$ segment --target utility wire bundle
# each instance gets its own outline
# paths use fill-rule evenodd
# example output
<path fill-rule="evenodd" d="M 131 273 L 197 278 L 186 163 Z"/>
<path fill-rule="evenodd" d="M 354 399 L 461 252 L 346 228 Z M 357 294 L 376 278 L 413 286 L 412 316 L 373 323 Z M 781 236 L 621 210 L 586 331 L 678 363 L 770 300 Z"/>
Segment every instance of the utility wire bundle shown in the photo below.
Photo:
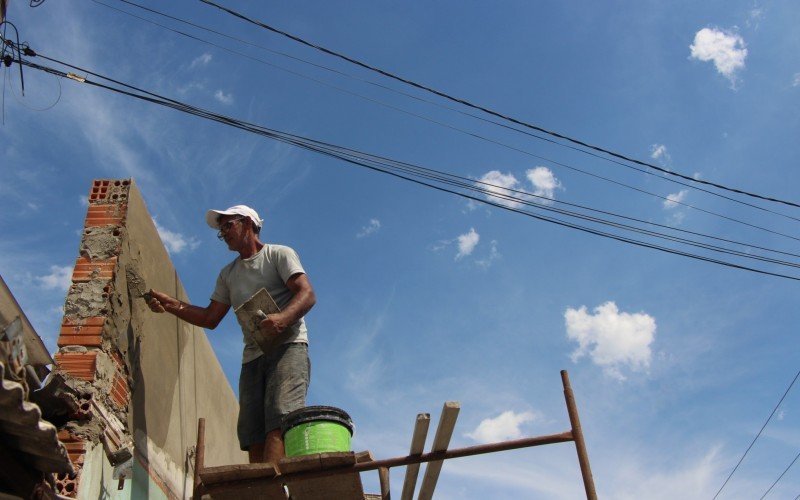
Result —
<path fill-rule="evenodd" d="M 51 58 L 39 56 L 49 61 L 97 79 L 93 80 L 68 71 L 36 64 L 22 57 L 37 55 L 27 47 L 6 39 L 3 32 L 3 51 L 7 65 L 14 62 L 45 72 L 217 122 L 440 191 L 539 220 L 622 242 L 720 265 L 793 280 L 800 280 L 796 272 L 788 273 L 791 269 L 800 267 L 800 254 L 649 221 L 580 204 L 553 199 L 522 190 L 513 189 L 430 168 L 284 132 L 223 115 L 178 101 Z M 320 64 L 262 46 L 139 4 L 130 0 L 118 0 L 123 3 L 215 35 L 219 36 L 347 78 L 356 80 L 422 102 L 442 108 L 542 141 L 554 144 L 645 174 L 761 211 L 796 221 L 800 218 L 736 198 L 721 191 L 791 207 L 800 207 L 798 203 L 730 187 L 663 168 L 538 126 L 418 83 L 313 43 L 208 0 L 197 0 L 245 21 L 341 60 L 494 118 L 489 118 L 409 93 Z M 511 149 L 594 178 L 666 200 L 666 197 L 560 162 L 503 143 L 430 118 L 280 66 L 111 6 L 99 0 L 91 1 L 194 40 L 340 91 L 506 148 Z M 800 238 L 679 201 L 668 201 L 764 232 L 796 241 Z M 781 399 L 715 495 L 719 495 L 760 436 L 800 374 L 799 371 Z M 799 453 L 761 497 L 766 496 L 800 457 Z M 770 267 L 752 267 L 751 260 Z"/>
<path fill-rule="evenodd" d="M 653 223 L 631 217 L 555 200 L 521 190 L 512 189 L 401 161 L 273 129 L 220 114 L 181 102 L 52 58 L 37 54 L 41 58 L 87 75 L 79 77 L 74 73 L 37 64 L 27 60 L 18 60 L 20 64 L 31 68 L 200 117 L 266 137 L 414 183 L 550 223 L 630 244 L 716 264 L 793 280 L 800 280 L 800 276 L 751 266 L 711 256 L 719 254 L 771 264 L 780 268 L 799 268 L 800 262 L 776 256 L 799 258 L 797 254 Z M 646 228 L 644 224 L 691 236 L 680 236 Z M 727 243 L 726 245 L 705 242 L 694 237 L 705 238 Z M 712 254 L 697 254 L 688 250 L 695 249 L 709 250 Z M 590 214 L 597 213 L 629 222 L 622 222 Z M 556 204 L 569 206 L 583 211 L 560 208 Z M 660 241 L 675 243 L 676 247 L 664 246 Z M 566 215 L 567 219 L 556 217 L 551 214 Z M 753 253 L 753 249 L 762 250 L 761 254 Z M 27 46 L 25 53 L 34 54 Z M 98 80 L 88 79 L 89 74 Z M 639 238 L 630 237 L 631 232 Z"/>

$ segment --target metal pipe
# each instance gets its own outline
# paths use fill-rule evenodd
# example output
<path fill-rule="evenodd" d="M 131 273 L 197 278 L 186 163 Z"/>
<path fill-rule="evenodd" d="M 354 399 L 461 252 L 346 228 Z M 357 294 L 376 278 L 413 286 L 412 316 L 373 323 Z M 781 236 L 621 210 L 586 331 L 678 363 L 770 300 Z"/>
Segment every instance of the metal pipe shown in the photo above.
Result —
<path fill-rule="evenodd" d="M 267 478 L 233 481 L 204 486 L 203 492 L 211 494 L 227 491 L 231 486 L 244 487 L 250 485 L 265 485 L 275 482 L 283 482 L 324 477 L 341 474 L 357 473 L 384 468 L 388 468 L 407 465 L 490 453 L 537 446 L 574 441 L 573 434 L 570 430 L 559 434 L 548 435 L 474 446 L 400 457 L 365 462 L 352 465 L 316 471 L 308 471 L 283 474 L 273 478 Z"/>
<path fill-rule="evenodd" d="M 567 409 L 572 429 L 580 467 L 586 494 L 588 500 L 597 500 L 597 496 L 590 466 L 586 447 L 577 408 L 571 387 L 568 374 L 565 369 L 560 372 L 562 380 Z"/>

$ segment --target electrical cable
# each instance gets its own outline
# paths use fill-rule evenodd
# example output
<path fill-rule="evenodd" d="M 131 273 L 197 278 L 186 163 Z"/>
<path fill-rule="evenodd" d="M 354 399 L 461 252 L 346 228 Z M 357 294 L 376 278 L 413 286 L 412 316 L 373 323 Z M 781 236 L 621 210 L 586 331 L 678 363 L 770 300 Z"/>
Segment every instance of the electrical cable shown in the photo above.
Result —
<path fill-rule="evenodd" d="M 800 452 L 799 452 L 792 461 L 784 470 L 780 475 L 771 485 L 766 491 L 760 498 L 760 500 L 763 500 L 788 471 L 800 457 Z"/>
<path fill-rule="evenodd" d="M 266 65 L 304 79 L 314 82 L 341 92 L 438 125 L 546 161 L 556 165 L 661 199 L 665 201 L 701 211 L 710 215 L 741 223 L 738 219 L 731 218 L 678 200 L 671 200 L 667 197 L 631 186 L 581 169 L 575 168 L 506 144 L 433 119 L 328 83 L 318 79 L 280 66 L 164 25 L 109 5 L 99 0 L 91 0 L 92 2 L 169 31 L 215 47 L 225 51 Z M 676 180 L 609 158 L 520 129 L 428 100 L 324 66 L 252 43 L 153 9 L 128 0 L 117 0 L 124 3 L 187 25 L 222 36 L 322 69 L 369 84 L 486 122 L 603 160 L 670 182 L 776 215 L 800 222 L 800 218 L 795 217 Z M 743 223 L 755 228 L 764 229 L 756 224 Z M 792 237 L 782 233 L 774 232 L 781 236 Z"/>
<path fill-rule="evenodd" d="M 97 76 L 136 91 L 131 91 L 113 87 L 27 61 L 20 61 L 27 66 L 118 93 L 171 108 L 238 128 L 354 164 L 441 191 L 506 210 L 522 214 L 535 219 L 545 221 L 623 242 L 672 254 L 685 256 L 693 259 L 758 273 L 800 281 L 800 277 L 793 276 L 750 267 L 701 255 L 691 253 L 663 246 L 576 224 L 552 217 L 537 214 L 435 185 L 370 164 L 337 151 L 346 149 L 304 137 L 286 133 L 221 115 L 146 91 L 101 75 Z M 368 154 L 359 152 L 362 156 Z"/>
<path fill-rule="evenodd" d="M 800 238 L 731 217 L 678 200 L 671 200 L 670 198 L 563 163 L 454 126 L 351 91 L 255 57 L 251 56 L 172 28 L 114 7 L 97 0 L 91 0 L 95 3 L 157 26 L 172 32 L 263 64 L 336 90 L 455 131 L 535 158 L 566 169 L 570 170 L 650 196 L 695 210 L 739 224 L 798 241 Z M 641 172 L 652 173 L 588 152 L 544 138 L 489 120 L 498 125 L 588 154 Z M 664 179 L 689 187 L 701 190 L 720 197 L 778 215 L 800 221 L 800 219 L 721 195 L 671 179 Z M 183 23 L 219 34 L 220 32 L 215 31 L 135 3 L 128 0 L 118 0 L 120 1 Z M 346 76 L 350 76 L 335 70 L 330 70 Z M 239 41 L 243 40 L 233 37 L 229 37 Z M 313 63 L 308 63 L 315 66 L 320 67 Z M 276 52 L 265 48 L 272 53 Z"/>
<path fill-rule="evenodd" d="M 729 201 L 800 222 L 800 218 L 792 216 L 747 202 L 687 183 L 663 176 L 649 170 L 641 168 L 567 144 L 550 139 L 527 131 L 430 100 L 419 97 L 382 84 L 365 79 L 279 51 L 200 25 L 137 3 L 130 0 L 117 0 L 123 3 L 166 18 L 245 44 L 321 69 L 396 93 L 403 96 L 445 109 L 531 137 L 569 149 L 669 182 L 706 193 Z M 233 50 L 193 35 L 188 34 L 107 4 L 98 0 L 90 0 L 95 3 L 145 22 L 241 56 L 270 66 L 366 100 L 406 113 L 407 111 L 324 82 Z M 433 121 L 421 115 L 408 113 L 428 121 Z"/>
<path fill-rule="evenodd" d="M 757 248 L 772 252 L 795 256 L 799 256 L 796 254 L 769 249 L 748 243 L 744 243 L 695 232 L 658 224 L 605 211 L 599 210 L 584 206 L 560 201 L 538 196 L 528 192 L 506 188 L 502 188 L 498 186 L 491 186 L 495 189 L 499 188 L 511 192 L 516 192 L 524 195 L 528 197 L 536 197 L 546 199 L 544 200 L 582 208 L 582 209 L 626 219 L 638 222 L 696 235 L 737 244 L 747 247 Z M 749 248 L 747 248 L 748 252 L 741 252 L 714 246 L 694 242 L 681 238 L 667 237 L 673 241 L 682 242 L 690 245 L 723 252 L 747 258 L 755 259 L 787 266 L 796 267 L 796 264 L 769 258 L 757 256 L 749 253 Z M 39 54 L 41 58 L 70 67 L 79 71 L 112 81 L 117 84 L 127 85 L 79 67 L 70 65 L 62 61 Z M 665 237 L 649 231 L 637 229 L 624 225 L 618 225 L 615 227 L 628 229 L 645 234 L 661 238 Z M 461 185 L 468 189 L 472 189 L 473 180 L 462 177 L 460 179 L 465 180 L 470 182 L 469 186 Z M 577 216 L 569 211 L 553 210 L 571 216 Z M 594 220 L 590 218 L 585 219 L 603 223 L 607 222 L 600 219 Z M 394 160 L 378 157 L 385 161 L 391 161 L 397 163 L 402 163 Z M 455 176 L 441 172 L 436 173 L 458 178 L 460 176 Z M 527 204 L 521 200 L 514 200 L 514 202 L 519 202 Z M 141 92 L 141 89 L 129 86 Z M 415 168 L 425 168 L 423 167 L 412 166 Z M 480 181 L 476 181 L 483 184 L 488 184 Z M 586 216 L 578 216 L 582 219 Z M 425 170 L 431 171 L 429 168 Z M 403 164 L 407 166 L 410 164 Z M 375 157 L 375 155 L 369 155 Z"/>
<path fill-rule="evenodd" d="M 735 193 L 773 202 L 800 208 L 798 203 L 758 194 L 690 176 L 646 162 L 629 157 L 598 146 L 592 145 L 582 141 L 509 116 L 463 99 L 452 96 L 446 93 L 413 81 L 314 43 L 228 8 L 209 0 L 198 0 L 254 25 L 260 27 L 327 54 L 390 78 L 449 100 L 511 122 L 584 147 L 648 168 L 653 169 L 667 175 L 675 176 L 693 182 L 704 184 Z"/>
<path fill-rule="evenodd" d="M 58 94 L 56 97 L 55 101 L 45 107 L 39 108 L 34 107 L 28 104 L 23 100 L 24 96 L 18 96 L 14 90 L 14 85 L 10 81 L 10 75 L 7 75 L 6 79 L 9 83 L 9 88 L 11 89 L 11 93 L 14 97 L 17 102 L 24 107 L 32 111 L 41 112 L 49 110 L 56 106 L 60 101 L 62 94 L 61 79 L 54 76 L 55 81 L 58 87 Z"/>
<path fill-rule="evenodd" d="M 737 470 L 755 443 L 759 438 L 781 404 L 797 380 L 800 375 L 800 371 L 798 371 L 791 383 L 789 385 L 780 399 L 773 409 L 768 417 L 739 460 L 736 465 L 727 477 L 722 485 L 711 500 L 716 500 L 716 499 L 728 483 L 731 478 Z"/>

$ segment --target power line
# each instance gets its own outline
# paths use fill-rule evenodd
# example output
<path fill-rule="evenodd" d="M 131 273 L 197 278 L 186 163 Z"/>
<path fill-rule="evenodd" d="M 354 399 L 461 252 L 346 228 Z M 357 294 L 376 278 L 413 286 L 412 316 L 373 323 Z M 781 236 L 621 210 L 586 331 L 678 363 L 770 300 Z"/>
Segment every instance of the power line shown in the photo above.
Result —
<path fill-rule="evenodd" d="M 584 147 L 630 162 L 659 171 L 664 174 L 679 177 L 689 181 L 704 184 L 728 191 L 764 200 L 788 205 L 800 208 L 800 204 L 754 193 L 705 180 L 699 179 L 620 154 L 544 128 L 512 117 L 460 98 L 455 97 L 444 92 L 399 76 L 387 71 L 309 41 L 249 17 L 236 11 L 218 4 L 210 0 L 198 0 L 201 2 L 219 9 L 245 21 L 327 54 L 390 78 L 449 100 L 511 122 Z"/>
<path fill-rule="evenodd" d="M 502 142 L 440 121 L 337 86 L 326 82 L 237 51 L 111 6 L 99 0 L 90 0 L 95 3 L 145 22 L 158 26 L 169 31 L 266 65 L 304 79 L 317 83 L 335 90 L 446 128 L 552 164 L 588 176 L 650 196 L 739 224 L 798 241 L 800 238 L 699 207 L 695 205 L 661 195 L 561 162 L 554 160 Z M 674 183 L 711 194 L 734 202 L 798 221 L 800 219 L 691 185 L 672 179 L 662 177 L 648 171 L 565 144 L 513 127 L 430 101 L 421 99 L 425 102 L 448 109 L 548 142 L 584 153 L 588 155 Z M 129 0 L 119 1 L 182 23 L 261 48 L 275 54 L 284 56 L 348 77 L 354 78 L 367 83 L 371 82 L 280 52 L 227 35 L 217 31 L 138 4 Z M 376 83 L 376 85 L 391 91 L 397 90 Z M 403 95 L 417 99 L 414 95 L 398 92 Z"/>
<path fill-rule="evenodd" d="M 117 0 L 123 3 L 168 19 L 254 47 L 295 61 L 392 92 L 400 95 L 488 123 L 546 142 L 579 152 L 665 181 L 670 182 L 742 205 L 800 222 L 800 218 L 795 217 L 750 203 L 684 182 L 610 158 L 524 130 L 427 99 L 323 65 L 251 42 L 225 33 L 160 11 L 129 0 Z M 409 112 L 399 108 L 329 84 L 319 80 L 233 50 L 193 35 L 188 34 L 107 4 L 98 0 L 90 0 L 97 4 L 170 31 L 216 47 L 220 49 L 270 66 L 329 87 L 405 113 Z M 420 115 L 409 113 L 414 116 L 428 121 L 432 121 Z"/>
<path fill-rule="evenodd" d="M 142 100 L 168 107 L 297 146 L 312 151 L 441 191 L 528 216 L 533 218 L 634 245 L 730 267 L 793 280 L 800 281 L 799 277 L 763 270 L 659 245 L 580 225 L 552 217 L 526 211 L 433 184 L 391 171 L 391 164 L 376 156 L 327 143 L 271 129 L 218 114 L 149 92 L 139 88 L 56 60 L 41 56 L 47 59 L 133 90 L 132 91 L 117 88 L 50 68 L 26 61 L 20 61 L 24 65 L 53 74 L 77 80 L 81 82 Z M 604 225 L 619 226 L 607 221 L 596 221 Z M 484 195 L 496 195 L 489 191 L 483 191 Z M 369 162 L 363 159 L 368 158 Z"/>
<path fill-rule="evenodd" d="M 766 491 L 760 498 L 760 500 L 763 500 L 788 471 L 800 457 L 800 451 L 788 466 L 784 470 L 780 475 L 771 485 Z"/>
<path fill-rule="evenodd" d="M 747 455 L 750 450 L 761 435 L 763 431 L 768 424 L 783 401 L 800 375 L 800 371 L 798 371 L 791 383 L 789 385 L 780 399 L 773 409 L 768 417 L 739 460 L 736 465 L 727 477 L 722 485 L 713 497 L 714 500 L 718 497 Z"/>

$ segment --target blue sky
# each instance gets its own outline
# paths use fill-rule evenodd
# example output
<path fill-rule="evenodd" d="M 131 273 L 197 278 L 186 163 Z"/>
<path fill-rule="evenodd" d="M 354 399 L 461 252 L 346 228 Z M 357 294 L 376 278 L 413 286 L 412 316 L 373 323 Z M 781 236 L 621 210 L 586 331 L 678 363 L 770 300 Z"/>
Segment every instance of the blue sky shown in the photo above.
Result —
<path fill-rule="evenodd" d="M 187 115 L 26 69 L 25 99 L 21 99 L 16 67 L 5 71 L 5 116 L 0 132 L 0 231 L 0 271 L 47 345 L 53 349 L 91 179 L 134 177 L 193 302 L 206 304 L 219 269 L 233 257 L 204 224 L 204 210 L 246 202 L 265 218 L 265 240 L 297 248 L 319 301 L 308 317 L 313 369 L 309 403 L 341 406 L 356 420 L 355 447 L 382 457 L 406 455 L 416 413 L 431 412 L 434 426 L 444 401 L 460 400 L 462 409 L 451 446 L 568 430 L 558 370 L 568 368 L 579 405 L 598 491 L 603 498 L 712 498 L 798 370 L 796 282 L 713 265 L 592 236 L 421 187 Z M 800 124 L 800 5 L 793 1 L 703 2 L 373 2 L 225 2 L 229 6 L 315 42 L 425 84 L 513 116 L 688 175 L 796 202 Z M 194 34 L 271 63 L 272 67 L 165 31 L 88 0 L 48 1 L 34 10 L 20 0 L 12 2 L 8 15 L 34 50 L 188 103 L 273 128 L 537 194 L 777 250 L 798 253 L 798 222 L 731 202 L 478 121 L 371 85 L 366 80 L 435 99 L 243 23 L 197 1 L 143 3 L 271 49 L 349 74 L 351 79 L 250 46 L 192 30 Z M 436 498 L 578 498 L 583 493 L 574 448 L 565 444 L 446 462 Z M 794 388 L 719 498 L 760 497 L 800 450 L 800 393 Z M 237 381 L 242 337 L 233 318 L 208 335 L 234 387 Z M 770 499 L 800 495 L 800 468 L 793 467 L 770 493 Z M 575 172 L 542 157 L 657 194 L 661 199 Z M 718 218 L 688 205 L 784 233 L 787 237 Z M 799 218 L 797 208 L 742 199 Z M 799 276 L 791 269 L 750 262 L 757 267 Z M 148 17 L 116 0 L 107 4 Z M 402 468 L 391 477 L 396 489 L 402 484 Z"/>

